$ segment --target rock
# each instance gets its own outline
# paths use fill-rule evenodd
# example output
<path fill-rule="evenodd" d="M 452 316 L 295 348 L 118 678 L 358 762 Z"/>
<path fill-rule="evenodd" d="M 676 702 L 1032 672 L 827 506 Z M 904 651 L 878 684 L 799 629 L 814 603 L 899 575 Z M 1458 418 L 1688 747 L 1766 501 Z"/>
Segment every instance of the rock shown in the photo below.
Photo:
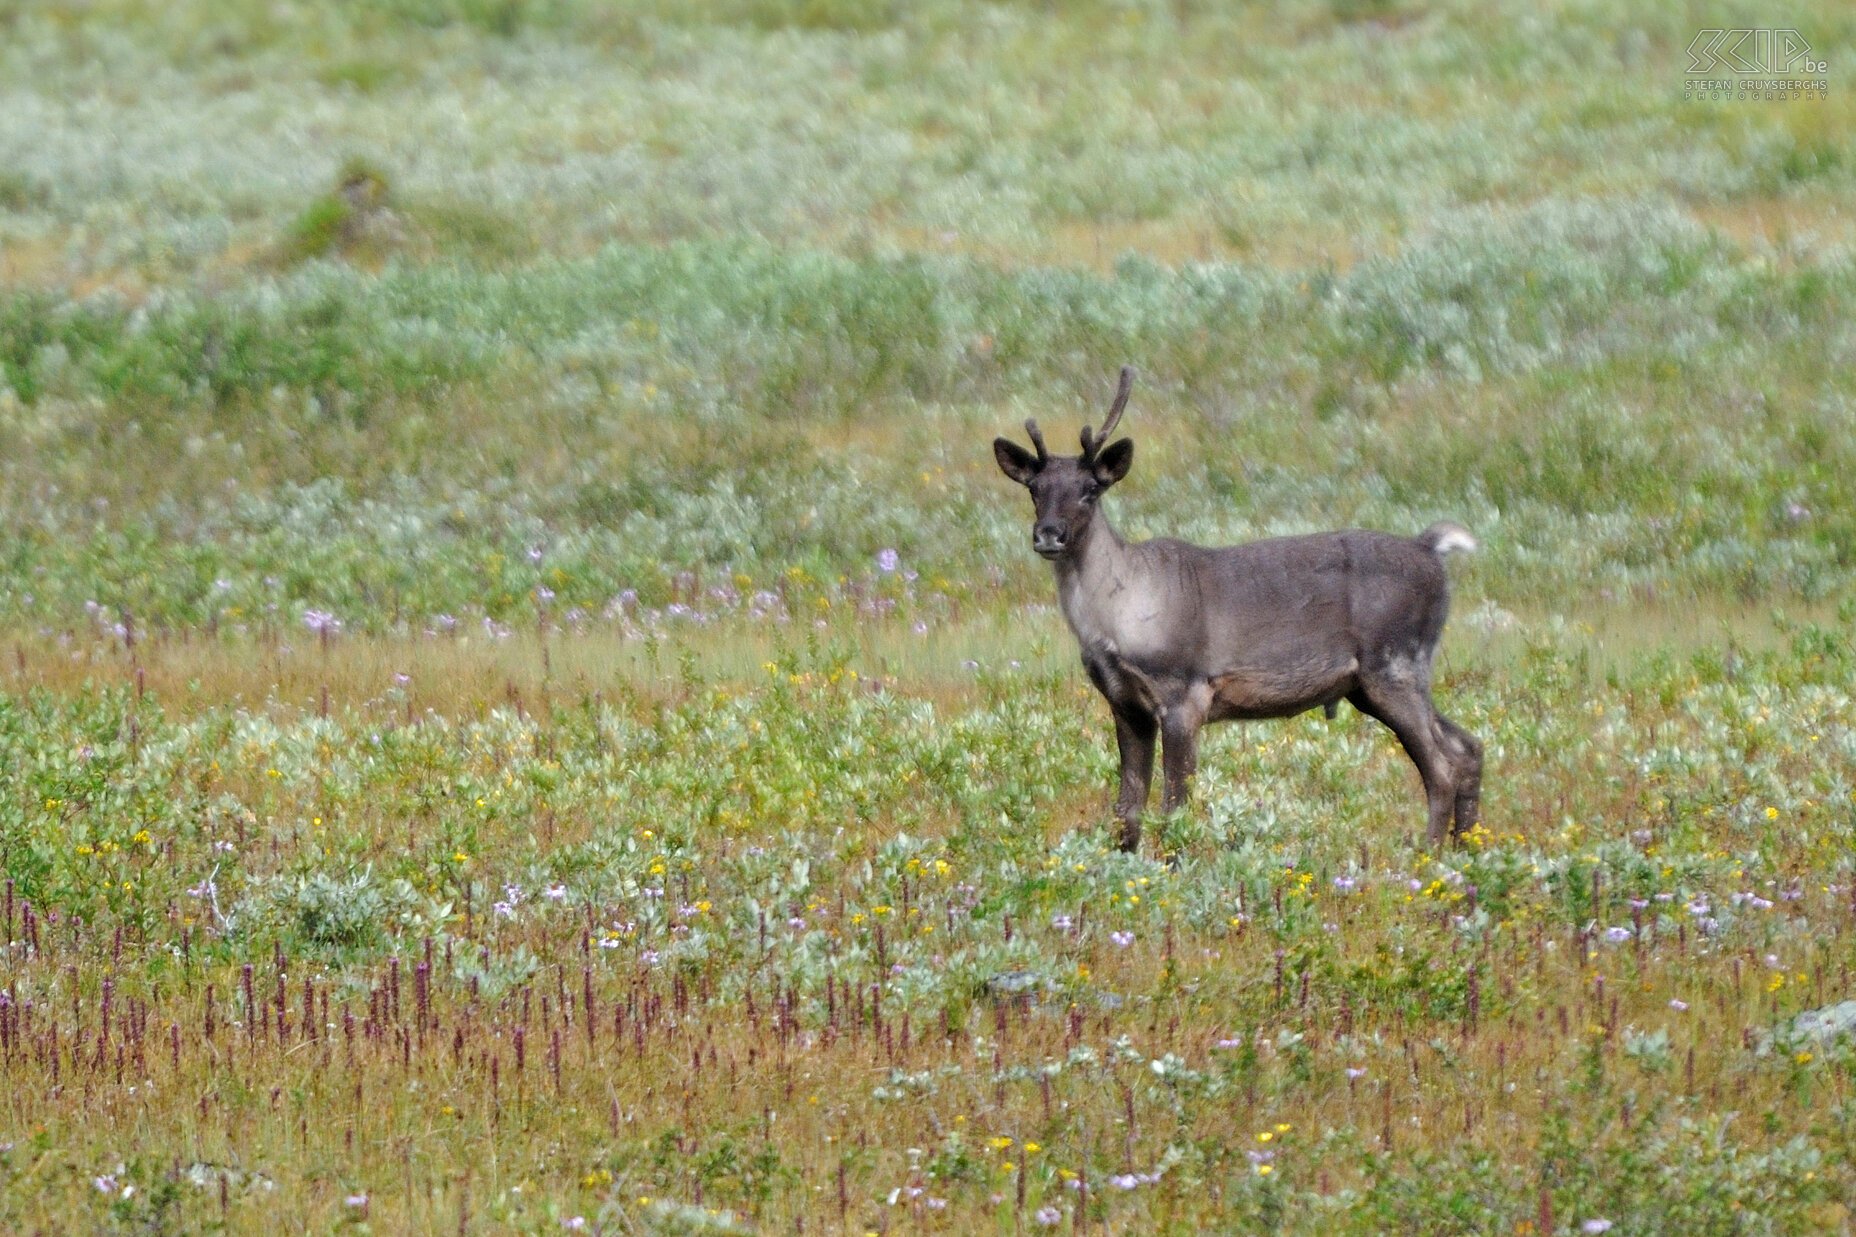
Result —
<path fill-rule="evenodd" d="M 1036 972 L 1025 970 L 1017 970 L 1000 973 L 986 980 L 986 988 L 989 994 L 998 997 L 1015 997 L 1035 993 L 1041 982 L 1041 978 Z"/>
<path fill-rule="evenodd" d="M 1826 1043 L 1841 1035 L 1856 1034 L 1856 1000 L 1846 1000 L 1836 1004 L 1799 1014 L 1791 1023 L 1790 1038 L 1795 1041 L 1811 1040 L 1820 1043 Z"/>

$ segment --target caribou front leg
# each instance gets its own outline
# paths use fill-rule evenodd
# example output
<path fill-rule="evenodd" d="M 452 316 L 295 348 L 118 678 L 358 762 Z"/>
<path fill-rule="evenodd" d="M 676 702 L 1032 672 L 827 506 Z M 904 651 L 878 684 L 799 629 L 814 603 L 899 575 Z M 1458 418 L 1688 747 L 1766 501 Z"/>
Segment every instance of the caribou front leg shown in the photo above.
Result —
<path fill-rule="evenodd" d="M 1210 685 L 1199 685 L 1183 694 L 1182 698 L 1166 706 L 1161 713 L 1160 724 L 1163 747 L 1163 810 L 1170 813 L 1182 808 L 1188 800 L 1191 779 L 1196 772 L 1198 739 L 1210 701 Z"/>
<path fill-rule="evenodd" d="M 1113 708 L 1120 761 L 1120 789 L 1115 811 L 1121 826 L 1117 846 L 1126 853 L 1138 850 L 1141 833 L 1141 819 L 1149 793 L 1154 757 L 1157 724 L 1153 716 L 1135 706 Z"/>

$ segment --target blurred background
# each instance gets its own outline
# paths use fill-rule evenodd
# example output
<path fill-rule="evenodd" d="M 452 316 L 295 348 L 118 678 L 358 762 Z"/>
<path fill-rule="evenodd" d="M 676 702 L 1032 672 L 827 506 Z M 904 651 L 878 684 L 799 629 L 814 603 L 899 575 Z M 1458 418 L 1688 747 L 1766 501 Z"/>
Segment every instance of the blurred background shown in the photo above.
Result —
<path fill-rule="evenodd" d="M 1115 511 L 1125 533 L 1219 541 L 1347 524 L 1408 530 L 1453 517 L 1485 542 L 1463 596 L 1514 613 L 1725 610 L 1780 599 L 1823 604 L 1848 593 L 1853 541 L 1851 200 L 1856 84 L 1836 61 L 1856 18 L 1830 2 L 1785 11 L 1827 67 L 1827 91 L 1793 98 L 1696 97 L 1691 50 L 1704 29 L 1772 26 L 1769 5 L 1340 1 L 1282 4 L 825 0 L 197 2 L 14 3 L 0 17 L 0 623 L 24 636 L 122 621 L 246 630 L 326 612 L 350 630 L 535 620 L 538 602 L 586 624 L 683 605 L 721 622 L 779 582 L 788 612 L 877 569 L 885 548 L 916 578 L 894 596 L 897 622 L 947 624 L 963 604 L 1043 599 L 1048 575 L 1025 550 L 1027 505 L 991 465 L 989 440 L 1035 414 L 1064 443 L 1106 404 L 1120 363 L 1141 371 L 1128 429 L 1141 450 Z"/>

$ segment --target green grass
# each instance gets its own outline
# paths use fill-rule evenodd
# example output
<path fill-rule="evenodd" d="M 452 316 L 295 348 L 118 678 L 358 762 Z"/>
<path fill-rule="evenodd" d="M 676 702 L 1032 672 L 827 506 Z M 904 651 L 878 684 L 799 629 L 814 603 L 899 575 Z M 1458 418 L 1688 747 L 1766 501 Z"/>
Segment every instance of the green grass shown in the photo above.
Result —
<path fill-rule="evenodd" d="M 1685 49 L 1698 28 L 1774 21 L 1751 6 L 1133 3 L 463 0 L 28 4 L 0 11 L 0 759 L 12 774 L 0 794 L 0 1230 L 470 1232 L 1071 1230 L 1796 1233 L 1849 1227 L 1852 1047 L 1795 1019 L 1848 998 L 1856 828 L 1849 625 L 1856 613 L 1851 102 L 1837 62 L 1856 25 L 1827 3 L 1785 15 L 1832 65 L 1825 99 L 1684 101 Z M 1211 731 L 1193 804 L 1132 858 L 1106 848 L 1114 744 L 988 442 L 1035 415 L 1058 443 L 1099 415 L 1119 364 L 1136 365 L 1134 475 L 1109 501 L 1123 531 L 1217 543 L 1312 529 L 1466 523 L 1485 548 L 1457 562 L 1438 701 L 1488 745 L 1484 830 L 1447 855 L 1422 853 L 1417 779 L 1389 736 L 1355 714 Z"/>

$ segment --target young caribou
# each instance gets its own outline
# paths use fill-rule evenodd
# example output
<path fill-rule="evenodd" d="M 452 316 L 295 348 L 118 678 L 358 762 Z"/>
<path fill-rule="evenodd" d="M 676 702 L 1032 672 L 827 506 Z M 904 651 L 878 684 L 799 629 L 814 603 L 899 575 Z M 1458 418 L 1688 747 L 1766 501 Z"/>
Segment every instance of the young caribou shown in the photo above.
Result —
<path fill-rule="evenodd" d="M 1164 743 L 1164 810 L 1183 806 L 1196 765 L 1199 728 L 1208 722 L 1293 716 L 1321 705 L 1331 717 L 1340 699 L 1389 726 L 1417 768 L 1427 795 L 1431 846 L 1477 823 L 1483 750 L 1478 740 L 1436 710 L 1431 697 L 1432 664 L 1449 609 L 1444 555 L 1476 548 L 1476 540 L 1458 523 L 1438 522 L 1415 537 L 1355 530 L 1271 539 L 1212 549 L 1165 538 L 1130 543 L 1121 539 L 1099 506 L 1101 495 L 1127 475 L 1133 458 L 1132 440 L 1109 441 L 1130 397 L 1134 370 L 1124 366 L 1114 403 L 1100 431 L 1081 430 L 1081 456 L 1051 456 L 1034 420 L 1024 424 L 1036 455 L 1002 436 L 994 441 L 995 460 L 1006 475 L 1029 489 L 1035 506 L 1032 548 L 1053 564 L 1061 608 L 1078 642 L 1089 677 L 1113 710 L 1120 758 L 1119 841 L 1124 851 L 1138 848 L 1158 733 Z"/>

